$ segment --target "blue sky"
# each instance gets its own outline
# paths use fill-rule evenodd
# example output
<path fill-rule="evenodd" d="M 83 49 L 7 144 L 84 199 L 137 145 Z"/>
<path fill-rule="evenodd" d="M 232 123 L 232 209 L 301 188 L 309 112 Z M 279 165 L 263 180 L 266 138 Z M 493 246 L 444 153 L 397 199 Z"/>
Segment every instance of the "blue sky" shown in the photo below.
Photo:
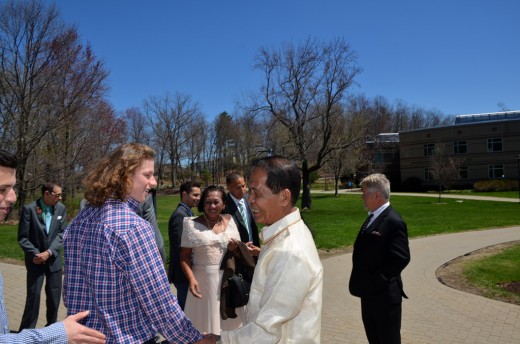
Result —
<path fill-rule="evenodd" d="M 399 98 L 408 104 L 438 110 L 448 115 L 502 111 L 498 102 L 512 110 L 520 110 L 520 0 L 439 0 L 433 1 L 411 0 L 219 0 L 150 0 L 109 1 L 105 0 L 59 0 L 55 3 L 66 23 L 76 25 L 82 38 L 89 42 L 110 73 L 108 98 L 117 111 L 123 111 L 133 106 L 142 106 L 143 101 L 151 96 L 161 96 L 168 92 L 179 92 L 190 95 L 208 117 L 212 118 L 223 111 L 233 113 L 235 101 L 250 91 L 259 89 L 261 75 L 252 68 L 259 47 L 279 48 L 283 42 L 300 42 L 311 36 L 326 41 L 339 37 L 344 38 L 359 55 L 358 63 L 363 69 L 357 80 L 359 86 L 351 91 L 371 97 L 383 96 L 391 102 Z"/>

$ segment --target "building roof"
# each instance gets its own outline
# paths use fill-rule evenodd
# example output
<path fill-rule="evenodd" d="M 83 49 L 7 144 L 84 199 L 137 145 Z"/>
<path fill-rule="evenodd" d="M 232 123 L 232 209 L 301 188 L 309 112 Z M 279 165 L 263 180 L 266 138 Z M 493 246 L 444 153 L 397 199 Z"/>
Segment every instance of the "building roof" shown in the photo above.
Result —
<path fill-rule="evenodd" d="M 399 142 L 399 133 L 381 133 L 376 136 L 375 141 L 378 142 L 382 143 L 387 142 Z"/>
<path fill-rule="evenodd" d="M 516 111 L 511 111 L 477 114 L 457 115 L 455 119 L 455 123 L 450 125 L 445 125 L 433 127 L 419 128 L 417 129 L 401 131 L 400 133 L 409 133 L 422 131 L 426 131 L 434 129 L 446 128 L 458 126 L 471 125 L 477 125 L 483 123 L 489 123 L 507 121 L 516 121 L 520 120 L 520 110 L 514 110 Z"/>
<path fill-rule="evenodd" d="M 399 133 L 380 133 L 372 140 L 367 140 L 366 143 L 398 143 L 399 141 Z"/>
<path fill-rule="evenodd" d="M 515 111 L 509 111 L 489 113 L 475 114 L 460 115 L 456 116 L 455 120 L 455 124 L 470 123 L 488 121 L 504 120 L 515 119 L 520 119 L 520 109 Z"/>

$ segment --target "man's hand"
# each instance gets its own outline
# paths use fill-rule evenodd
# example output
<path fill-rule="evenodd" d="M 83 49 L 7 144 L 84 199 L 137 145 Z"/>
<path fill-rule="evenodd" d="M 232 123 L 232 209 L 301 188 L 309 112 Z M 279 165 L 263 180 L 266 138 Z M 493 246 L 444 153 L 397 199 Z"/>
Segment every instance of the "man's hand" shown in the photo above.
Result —
<path fill-rule="evenodd" d="M 250 251 L 252 256 L 259 256 L 261 249 L 261 248 L 256 246 L 251 242 L 249 242 L 245 244 L 249 250 Z"/>
<path fill-rule="evenodd" d="M 63 322 L 66 331 L 69 344 L 89 343 L 96 344 L 104 344 L 106 337 L 104 334 L 97 331 L 84 326 L 78 323 L 78 321 L 86 317 L 89 313 L 89 311 L 84 311 L 67 317 Z"/>
<path fill-rule="evenodd" d="M 51 255 L 49 251 L 44 251 L 44 252 L 36 254 L 34 258 L 33 259 L 33 263 L 36 264 L 45 264 L 45 262 L 49 259 Z"/>

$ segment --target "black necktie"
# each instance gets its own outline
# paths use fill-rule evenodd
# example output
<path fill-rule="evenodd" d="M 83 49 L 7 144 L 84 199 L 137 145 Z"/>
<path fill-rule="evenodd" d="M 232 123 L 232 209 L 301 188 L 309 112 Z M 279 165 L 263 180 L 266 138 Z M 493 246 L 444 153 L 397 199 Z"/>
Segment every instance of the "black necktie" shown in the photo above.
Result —
<path fill-rule="evenodd" d="M 374 214 L 370 214 L 366 219 L 363 224 L 361 228 L 361 233 L 365 233 L 364 232 L 373 216 L 374 216 Z"/>

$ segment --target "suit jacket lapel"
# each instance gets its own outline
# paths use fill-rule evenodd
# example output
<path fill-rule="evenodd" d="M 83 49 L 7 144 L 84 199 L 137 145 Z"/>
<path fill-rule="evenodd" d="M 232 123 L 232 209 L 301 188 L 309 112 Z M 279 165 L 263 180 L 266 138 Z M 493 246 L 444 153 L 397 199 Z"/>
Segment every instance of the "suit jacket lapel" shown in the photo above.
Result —
<path fill-rule="evenodd" d="M 43 216 L 43 208 L 41 204 L 42 200 L 40 199 L 42 198 L 38 199 L 36 203 L 36 207 L 35 212 L 36 210 L 36 215 L 40 225 L 39 228 L 45 233 L 46 233 L 45 226 L 45 222 Z"/>
<path fill-rule="evenodd" d="M 227 213 L 235 217 L 237 221 L 237 226 L 240 226 L 245 227 L 245 224 L 239 210 L 237 205 L 234 200 L 229 193 L 226 197 L 227 197 L 227 204 L 229 209 L 227 209 Z"/>
<path fill-rule="evenodd" d="M 366 229 L 365 232 L 368 233 L 372 232 L 373 231 L 378 227 L 380 223 L 384 221 L 384 220 L 391 210 L 391 206 L 388 206 Z"/>

